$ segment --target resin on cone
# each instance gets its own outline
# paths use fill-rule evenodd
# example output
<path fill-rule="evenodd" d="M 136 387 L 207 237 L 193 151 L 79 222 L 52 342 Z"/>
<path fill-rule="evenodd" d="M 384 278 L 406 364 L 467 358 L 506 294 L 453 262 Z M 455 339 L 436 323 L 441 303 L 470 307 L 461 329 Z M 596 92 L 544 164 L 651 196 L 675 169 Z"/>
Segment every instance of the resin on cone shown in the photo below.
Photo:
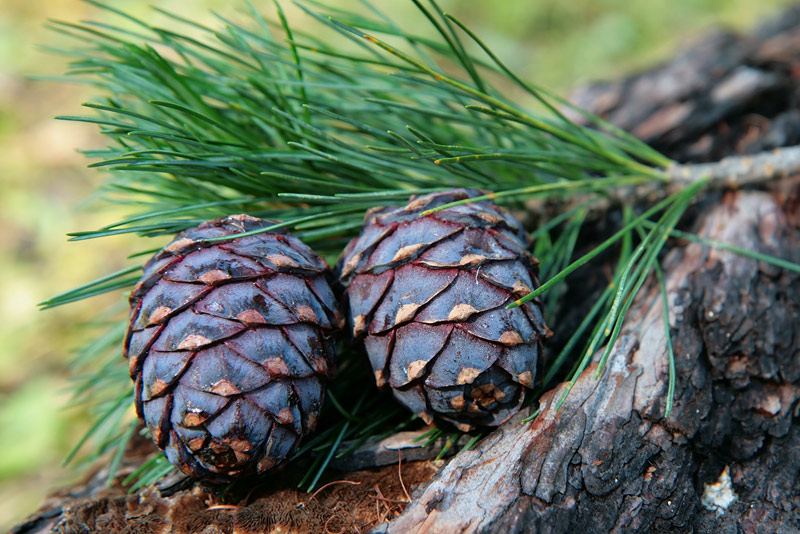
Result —
<path fill-rule="evenodd" d="M 280 466 L 296 449 L 302 438 L 314 429 L 334 362 L 333 332 L 344 324 L 328 281 L 329 269 L 326 263 L 301 241 L 281 230 L 219 241 L 212 239 L 264 228 L 272 223 L 242 214 L 208 222 L 182 233 L 144 265 L 144 274 L 132 293 L 130 324 L 123 348 L 135 383 L 136 411 L 169 461 L 191 476 L 219 482 Z"/>
<path fill-rule="evenodd" d="M 373 209 L 367 214 L 361 235 L 349 243 L 336 268 L 346 292 L 354 338 L 362 340 L 379 386 L 388 385 L 397 399 L 429 423 L 435 415 L 467 431 L 476 426 L 496 426 L 520 409 L 526 392 L 533 385 L 543 338 L 549 334 L 537 299 L 510 310 L 506 306 L 537 287 L 538 262 L 526 251 L 531 241 L 515 217 L 487 200 L 455 206 L 421 217 L 422 212 L 448 203 L 481 195 L 479 191 L 461 189 L 415 197 L 406 206 Z"/>

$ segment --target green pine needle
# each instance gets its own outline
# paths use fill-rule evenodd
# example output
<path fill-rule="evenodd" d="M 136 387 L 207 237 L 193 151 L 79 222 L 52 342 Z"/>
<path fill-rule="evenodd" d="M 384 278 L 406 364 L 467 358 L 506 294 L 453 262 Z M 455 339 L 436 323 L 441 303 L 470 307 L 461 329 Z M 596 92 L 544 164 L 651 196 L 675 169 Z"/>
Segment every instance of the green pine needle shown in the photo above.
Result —
<path fill-rule="evenodd" d="M 664 323 L 666 346 L 666 350 L 668 362 L 668 389 L 666 397 L 666 404 L 665 408 L 664 419 L 669 419 L 673 408 L 674 394 L 676 379 L 675 358 L 671 336 L 669 318 L 669 303 L 666 288 L 666 286 L 661 268 L 657 264 L 655 270 L 659 284 L 661 297 Z"/>
<path fill-rule="evenodd" d="M 640 216 L 633 219 L 623 227 L 632 230 L 655 213 L 666 208 L 664 213 L 648 234 L 655 237 L 648 240 L 648 245 L 643 248 L 644 254 L 631 254 L 624 265 L 620 265 L 614 280 L 613 287 L 619 288 L 624 286 L 624 281 L 628 273 L 633 268 L 635 284 L 624 293 L 623 303 L 622 307 L 612 307 L 603 319 L 597 323 L 590 341 L 574 371 L 567 387 L 554 408 L 559 410 L 579 378 L 590 362 L 601 342 L 606 340 L 606 345 L 599 362 L 594 376 L 598 379 L 619 336 L 626 314 L 639 290 L 648 276 L 668 235 L 691 202 L 707 182 L 702 180 L 672 195 Z M 610 246 L 622 236 L 618 231 L 614 236 L 571 265 L 584 261 L 585 256 L 594 256 L 598 248 Z M 606 325 L 613 325 L 613 329 L 609 329 Z M 642 262 L 637 260 L 643 256 Z M 557 279 L 558 275 L 550 281 Z"/>

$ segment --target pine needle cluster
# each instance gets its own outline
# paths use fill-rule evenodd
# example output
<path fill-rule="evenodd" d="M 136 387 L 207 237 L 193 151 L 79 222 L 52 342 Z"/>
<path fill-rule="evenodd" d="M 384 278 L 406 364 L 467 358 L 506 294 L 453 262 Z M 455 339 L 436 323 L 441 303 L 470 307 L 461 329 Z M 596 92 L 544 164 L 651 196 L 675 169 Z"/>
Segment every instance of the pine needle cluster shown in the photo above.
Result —
<path fill-rule="evenodd" d="M 117 17 L 118 23 L 51 21 L 52 29 L 75 40 L 71 49 L 50 49 L 70 60 L 66 81 L 90 84 L 98 96 L 84 105 L 88 113 L 59 119 L 97 124 L 108 141 L 107 147 L 85 151 L 93 166 L 110 171 L 101 192 L 105 201 L 128 205 L 132 216 L 98 229 L 70 234 L 74 241 L 133 232 L 144 238 L 173 235 L 200 222 L 238 212 L 281 222 L 263 231 L 285 226 L 333 263 L 347 241 L 358 233 L 367 208 L 405 202 L 410 195 L 461 187 L 483 188 L 497 202 L 520 208 L 528 198 L 583 199 L 534 231 L 535 255 L 541 260 L 543 285 L 516 305 L 542 294 L 549 314 L 555 311 L 566 277 L 604 251 L 613 250 L 616 267 L 608 286 L 543 374 L 542 390 L 564 375 L 568 365 L 573 383 L 602 346 L 600 373 L 636 294 L 654 271 L 665 241 L 705 182 L 698 180 L 646 210 L 624 205 L 622 226 L 587 254 L 576 258 L 576 245 L 592 205 L 618 188 L 667 182 L 672 161 L 626 133 L 513 74 L 472 30 L 431 1 L 413 0 L 421 19 L 435 28 L 435 39 L 409 33 L 367 0 L 360 14 L 343 11 L 309 0 L 299 5 L 311 22 L 302 29 L 290 27 L 279 3 L 268 18 L 246 3 L 239 23 L 220 16 L 215 29 L 160 9 L 161 26 L 89 0 Z M 360 357 L 343 347 L 339 374 L 324 409 L 325 426 L 297 454 L 309 470 L 300 485 L 313 489 L 331 460 L 361 443 L 417 423 L 384 397 L 352 385 L 372 382 Z M 98 420 L 74 452 L 91 439 L 96 444 L 88 460 L 110 453 L 112 477 L 138 424 L 130 414 L 133 394 L 120 352 L 125 308 L 121 302 L 107 331 L 80 353 L 76 398 L 95 408 Z M 141 261 L 157 249 L 143 241 L 142 250 L 131 254 L 132 266 L 56 296 L 42 305 L 52 307 L 112 291 L 125 292 L 139 278 Z M 158 455 L 128 478 L 134 489 L 157 480 L 173 468 Z M 527 107 L 505 95 L 511 86 L 529 96 Z M 452 430 L 442 427 L 424 437 L 432 442 Z M 582 117 L 591 127 L 574 123 L 564 112 Z M 322 40 L 316 27 L 326 27 L 334 37 Z"/>

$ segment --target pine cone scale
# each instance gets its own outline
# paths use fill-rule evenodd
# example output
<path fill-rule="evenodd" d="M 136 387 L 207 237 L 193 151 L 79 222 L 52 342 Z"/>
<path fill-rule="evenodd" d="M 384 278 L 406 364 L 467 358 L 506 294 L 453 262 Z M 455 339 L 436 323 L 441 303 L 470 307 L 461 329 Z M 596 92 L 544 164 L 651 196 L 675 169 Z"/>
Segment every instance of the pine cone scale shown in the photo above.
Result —
<path fill-rule="evenodd" d="M 435 388 L 439 388 L 471 384 L 483 372 L 490 368 L 496 362 L 501 350 L 494 344 L 480 340 L 455 327 L 446 345 L 440 353 L 436 355 L 436 360 L 425 380 L 426 385 Z"/>
<path fill-rule="evenodd" d="M 454 325 L 427 325 L 414 322 L 398 328 L 395 343 L 392 351 L 393 357 L 390 364 L 390 375 L 389 384 L 395 388 L 403 387 L 421 377 L 425 374 L 427 364 L 441 351 L 449 339 Z"/>
<path fill-rule="evenodd" d="M 142 329 L 162 323 L 172 313 L 179 312 L 192 305 L 209 292 L 211 288 L 198 285 L 178 283 L 162 280 L 153 286 L 159 289 L 149 292 L 143 299 L 136 319 L 134 323 L 134 329 Z"/>
<path fill-rule="evenodd" d="M 195 353 L 188 351 L 162 352 L 151 350 L 149 356 L 144 362 L 141 375 L 143 384 L 143 390 L 141 396 L 143 402 L 155 397 L 162 396 L 180 377 L 188 367 L 191 359 Z"/>
<path fill-rule="evenodd" d="M 381 333 L 395 327 L 399 324 L 410 321 L 422 307 L 448 288 L 457 277 L 458 272 L 452 269 L 430 270 L 418 265 L 405 265 L 396 270 L 390 287 L 383 295 L 379 304 L 373 313 L 373 318 L 369 327 L 369 334 L 373 335 Z"/>

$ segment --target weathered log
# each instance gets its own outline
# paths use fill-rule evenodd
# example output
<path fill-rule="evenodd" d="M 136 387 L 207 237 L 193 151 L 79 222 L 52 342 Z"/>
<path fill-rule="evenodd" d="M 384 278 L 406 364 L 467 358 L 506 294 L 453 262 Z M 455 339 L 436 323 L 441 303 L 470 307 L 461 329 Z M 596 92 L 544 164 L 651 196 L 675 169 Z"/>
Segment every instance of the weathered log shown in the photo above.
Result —
<path fill-rule="evenodd" d="M 624 79 L 587 85 L 574 93 L 571 100 L 639 137 L 675 160 L 683 162 L 715 162 L 732 153 L 753 154 L 800 143 L 800 89 L 797 66 L 800 59 L 800 6 L 795 6 L 760 24 L 750 35 L 744 36 L 725 31 L 716 31 L 687 47 L 672 60 L 664 65 Z"/>
<path fill-rule="evenodd" d="M 377 531 L 391 533 L 501 532 L 505 533 L 704 532 L 795 532 L 800 525 L 800 426 L 793 424 L 800 396 L 800 276 L 747 258 L 694 243 L 673 251 L 665 261 L 671 330 L 678 376 L 673 413 L 664 420 L 668 369 L 662 300 L 658 286 L 642 292 L 633 306 L 624 332 L 611 354 L 607 369 L 596 380 L 596 365 L 586 369 L 558 412 L 554 406 L 566 388 L 565 383 L 541 397 L 541 413 L 529 424 L 511 420 L 472 450 L 458 455 L 444 467 L 399 518 Z M 704 218 L 698 234 L 737 246 L 800 262 L 800 230 L 790 227 L 780 207 L 768 193 L 751 192 L 730 195 Z M 725 469 L 734 483 L 715 499 L 703 487 L 717 482 Z M 735 502 L 726 502 L 727 490 L 735 493 Z"/>

